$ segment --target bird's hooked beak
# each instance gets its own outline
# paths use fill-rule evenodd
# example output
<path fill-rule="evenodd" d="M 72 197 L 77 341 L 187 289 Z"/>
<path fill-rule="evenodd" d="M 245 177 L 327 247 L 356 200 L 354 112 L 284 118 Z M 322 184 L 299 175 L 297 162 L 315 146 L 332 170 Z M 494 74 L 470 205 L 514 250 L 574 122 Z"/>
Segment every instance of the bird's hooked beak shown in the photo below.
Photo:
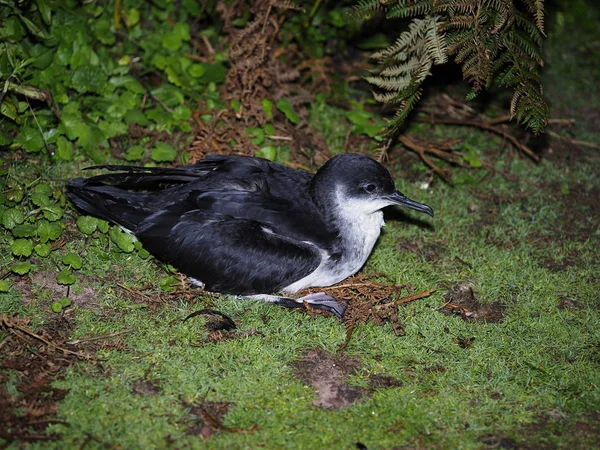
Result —
<path fill-rule="evenodd" d="M 415 201 L 410 199 L 403 195 L 400 191 L 396 190 L 395 193 L 388 196 L 387 197 L 390 201 L 396 204 L 421 212 L 425 213 L 433 217 L 434 215 L 432 208 L 424 204 Z"/>

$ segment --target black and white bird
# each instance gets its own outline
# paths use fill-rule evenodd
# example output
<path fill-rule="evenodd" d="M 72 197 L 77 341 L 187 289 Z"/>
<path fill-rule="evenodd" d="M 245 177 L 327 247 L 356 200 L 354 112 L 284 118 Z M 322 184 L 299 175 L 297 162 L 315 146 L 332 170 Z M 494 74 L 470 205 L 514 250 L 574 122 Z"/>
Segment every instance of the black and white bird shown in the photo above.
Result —
<path fill-rule="evenodd" d="M 381 164 L 362 154 L 343 154 L 331 158 L 315 175 L 255 157 L 211 155 L 196 164 L 177 168 L 154 168 L 119 166 L 98 166 L 114 173 L 72 180 L 67 186 L 68 196 L 80 210 L 118 225 L 138 239 L 147 250 L 161 261 L 172 265 L 206 290 L 274 302 L 287 307 L 303 307 L 304 301 L 315 308 L 329 311 L 340 317 L 346 308 L 323 292 L 296 299 L 272 294 L 293 293 L 314 286 L 330 286 L 354 274 L 364 265 L 378 238 L 384 222 L 381 209 L 390 205 L 400 205 L 434 216 L 430 206 L 410 200 L 397 190 L 393 178 Z"/>

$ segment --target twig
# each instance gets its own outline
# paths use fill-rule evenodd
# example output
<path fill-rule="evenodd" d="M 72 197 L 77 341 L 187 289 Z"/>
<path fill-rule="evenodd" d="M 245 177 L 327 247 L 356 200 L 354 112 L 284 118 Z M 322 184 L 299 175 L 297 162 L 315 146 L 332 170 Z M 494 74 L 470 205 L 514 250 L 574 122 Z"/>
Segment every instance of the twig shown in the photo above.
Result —
<path fill-rule="evenodd" d="M 340 345 L 338 349 L 338 353 L 340 353 L 344 351 L 348 345 L 351 339 L 355 325 L 355 322 L 352 322 L 346 330 L 346 338 L 344 343 Z"/>
<path fill-rule="evenodd" d="M 266 137 L 273 140 L 292 141 L 293 141 L 293 138 L 286 136 L 271 135 L 267 135 Z"/>
<path fill-rule="evenodd" d="M 71 354 L 80 358 L 88 358 L 91 356 L 70 350 L 55 344 L 50 341 L 42 336 L 35 333 L 27 327 L 20 325 L 14 321 L 11 320 L 8 315 L 4 314 L 0 314 L 0 324 L 4 327 L 10 332 L 19 337 L 19 332 L 42 342 L 48 346 L 67 354 Z"/>
<path fill-rule="evenodd" d="M 203 419 L 207 421 L 212 427 L 224 431 L 234 433 L 244 434 L 252 432 L 259 428 L 259 426 L 255 424 L 247 429 L 228 427 L 224 425 L 204 408 L 199 408 L 199 412 Z"/>
<path fill-rule="evenodd" d="M 425 147 L 412 140 L 411 138 L 405 135 L 400 135 L 398 139 L 402 144 L 418 153 L 423 162 L 428 166 L 441 178 L 448 183 L 452 183 L 452 182 L 448 175 L 433 162 L 425 153 L 431 153 L 447 161 L 460 165 L 459 161 L 454 157 L 446 152 L 432 148 Z"/>
<path fill-rule="evenodd" d="M 377 310 L 382 309 L 391 305 L 397 305 L 407 303 L 423 298 L 430 296 L 430 295 L 438 290 L 432 289 L 400 299 L 396 300 L 392 302 L 381 304 L 373 307 Z"/>
<path fill-rule="evenodd" d="M 114 332 L 96 336 L 92 337 L 79 339 L 67 342 L 68 345 L 78 345 L 84 343 L 105 339 L 132 332 L 133 328 L 122 330 Z"/>
<path fill-rule="evenodd" d="M 600 149 L 600 145 L 591 142 L 574 139 L 567 137 L 551 131 L 547 131 L 547 134 L 555 138 L 562 140 L 567 141 L 575 145 L 578 145 L 592 148 L 596 149 Z"/>
<path fill-rule="evenodd" d="M 429 119 L 423 118 L 416 118 L 415 120 L 419 122 L 426 123 L 468 126 L 479 128 L 498 135 L 509 141 L 516 148 L 520 150 L 536 162 L 540 160 L 539 156 L 535 155 L 532 150 L 525 145 L 519 142 L 517 138 L 495 126 L 490 125 L 486 122 L 471 120 L 445 119 L 433 117 Z"/>
<path fill-rule="evenodd" d="M 116 285 L 129 292 L 133 294 L 139 295 L 151 301 L 153 300 L 152 297 L 149 296 L 141 292 L 130 288 L 118 282 L 117 281 Z"/>

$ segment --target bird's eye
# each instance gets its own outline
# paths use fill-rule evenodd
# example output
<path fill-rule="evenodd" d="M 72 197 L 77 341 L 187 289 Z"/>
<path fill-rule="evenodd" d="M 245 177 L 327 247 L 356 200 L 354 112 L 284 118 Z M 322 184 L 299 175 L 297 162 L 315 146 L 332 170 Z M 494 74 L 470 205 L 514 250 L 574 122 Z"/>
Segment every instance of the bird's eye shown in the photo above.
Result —
<path fill-rule="evenodd" d="M 366 184 L 368 185 L 364 186 L 365 191 L 369 193 L 373 193 L 374 192 L 376 188 L 375 184 L 371 184 L 373 183 L 369 184 Z"/>

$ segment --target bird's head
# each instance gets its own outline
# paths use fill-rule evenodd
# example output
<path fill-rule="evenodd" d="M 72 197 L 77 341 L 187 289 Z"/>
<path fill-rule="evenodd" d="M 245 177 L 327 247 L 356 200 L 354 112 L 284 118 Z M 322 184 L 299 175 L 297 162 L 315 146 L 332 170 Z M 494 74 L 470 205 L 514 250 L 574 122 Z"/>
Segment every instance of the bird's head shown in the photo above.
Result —
<path fill-rule="evenodd" d="M 313 179 L 310 187 L 313 200 L 321 209 L 342 208 L 346 213 L 358 216 L 371 214 L 387 206 L 398 205 L 434 216 L 433 211 L 429 206 L 412 200 L 403 195 L 396 187 L 392 177 L 386 168 L 374 160 L 362 154 L 342 154 L 331 158 L 317 173 Z"/>

